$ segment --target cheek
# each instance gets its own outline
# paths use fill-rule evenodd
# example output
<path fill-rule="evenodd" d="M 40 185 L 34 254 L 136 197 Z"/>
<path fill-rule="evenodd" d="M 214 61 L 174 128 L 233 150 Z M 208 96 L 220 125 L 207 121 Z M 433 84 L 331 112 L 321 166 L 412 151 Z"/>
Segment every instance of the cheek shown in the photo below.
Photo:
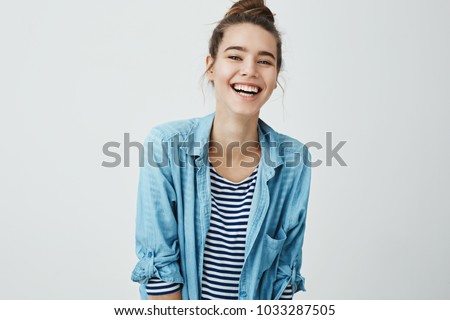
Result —
<path fill-rule="evenodd" d="M 276 89 L 275 88 L 277 84 L 277 77 L 273 75 L 271 75 L 267 78 L 266 82 L 267 86 L 272 89 Z"/>
<path fill-rule="evenodd" d="M 221 68 L 218 73 L 218 75 L 221 79 L 225 80 L 231 77 L 232 75 L 232 73 L 230 69 L 228 68 Z"/>

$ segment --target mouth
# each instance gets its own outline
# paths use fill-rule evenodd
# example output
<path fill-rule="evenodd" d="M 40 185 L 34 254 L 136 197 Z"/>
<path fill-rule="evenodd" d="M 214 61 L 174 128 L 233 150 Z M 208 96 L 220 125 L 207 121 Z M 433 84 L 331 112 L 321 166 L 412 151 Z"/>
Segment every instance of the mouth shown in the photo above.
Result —
<path fill-rule="evenodd" d="M 236 83 L 234 84 L 232 84 L 231 87 L 235 92 L 244 97 L 251 97 L 255 96 L 261 92 L 262 90 L 260 87 L 252 85 L 248 85 Z"/>

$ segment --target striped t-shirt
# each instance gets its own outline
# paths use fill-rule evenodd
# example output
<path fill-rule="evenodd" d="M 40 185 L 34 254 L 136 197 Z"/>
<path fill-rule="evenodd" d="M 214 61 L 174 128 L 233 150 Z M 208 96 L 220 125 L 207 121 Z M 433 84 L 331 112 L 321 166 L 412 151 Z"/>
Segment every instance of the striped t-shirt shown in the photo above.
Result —
<path fill-rule="evenodd" d="M 251 175 L 240 182 L 233 182 L 221 176 L 210 163 L 211 191 L 211 209 L 210 226 L 207 234 L 204 255 L 201 300 L 222 299 L 230 300 L 238 299 L 239 280 L 244 260 L 247 226 L 250 208 L 256 183 L 258 167 L 253 171 Z M 176 292 L 181 289 L 180 284 L 166 283 L 156 278 L 151 278 L 146 286 L 148 295 L 162 295 Z M 289 284 L 279 299 L 284 300 L 290 300 L 293 296 L 292 289 Z"/>

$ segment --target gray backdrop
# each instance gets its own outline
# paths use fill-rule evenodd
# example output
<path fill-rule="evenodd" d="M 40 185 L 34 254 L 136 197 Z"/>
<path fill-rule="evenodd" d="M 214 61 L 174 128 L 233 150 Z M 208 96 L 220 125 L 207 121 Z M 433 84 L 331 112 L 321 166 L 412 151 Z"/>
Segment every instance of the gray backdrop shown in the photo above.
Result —
<path fill-rule="evenodd" d="M 204 70 L 207 43 L 215 22 L 220 19 L 232 3 L 227 0 L 205 1 L 169 1 L 113 1 L 109 0 L 0 1 L 1 162 L 0 241 L 1 260 L 0 299 L 138 299 L 138 286 L 129 279 L 136 260 L 134 249 L 134 229 L 138 168 L 136 150 L 132 150 L 131 167 L 104 168 L 101 162 L 112 160 L 101 153 L 103 144 L 109 141 L 120 141 L 122 156 L 124 133 L 129 133 L 132 141 L 142 141 L 152 126 L 167 121 L 205 115 L 214 110 L 213 92 L 205 87 L 205 103 L 199 79 Z M 450 41 L 450 1 L 419 0 L 273 1 L 267 3 L 276 14 L 277 24 L 283 34 L 285 67 L 280 80 L 285 89 L 285 94 L 278 88 L 260 116 L 277 130 L 293 136 L 303 142 L 316 141 L 326 146 L 326 132 L 332 132 L 334 146 L 340 141 L 347 141 L 340 154 L 348 166 L 344 167 L 335 162 L 314 168 L 307 223 L 302 272 L 306 279 L 307 292 L 296 295 L 297 299 L 450 299 L 450 294 L 449 173 Z M 325 160 L 325 149 L 311 149 L 314 158 Z"/>

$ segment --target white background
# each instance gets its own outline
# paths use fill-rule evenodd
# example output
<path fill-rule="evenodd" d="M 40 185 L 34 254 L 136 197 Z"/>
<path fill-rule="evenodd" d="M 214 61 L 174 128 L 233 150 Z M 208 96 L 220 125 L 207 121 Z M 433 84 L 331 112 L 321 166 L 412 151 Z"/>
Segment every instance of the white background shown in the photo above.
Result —
<path fill-rule="evenodd" d="M 213 91 L 199 80 L 204 70 L 209 38 L 215 25 L 231 5 L 232 1 L 114 1 L 110 0 L 46 1 L 0 1 L 0 131 L 1 137 L 0 200 L 0 299 L 139 299 L 138 286 L 129 279 L 137 259 L 134 252 L 134 229 L 138 170 L 136 149 L 130 167 L 104 168 L 101 161 L 112 161 L 101 152 L 107 141 L 123 142 L 124 133 L 130 133 L 131 140 L 142 142 L 151 127 L 167 121 L 205 115 L 214 111 Z M 333 165 L 314 168 L 304 248 L 302 273 L 306 279 L 307 292 L 295 296 L 300 299 L 450 299 L 449 169 L 450 45 L 450 1 L 420 0 L 272 1 L 267 3 L 276 15 L 276 23 L 283 35 L 285 68 L 280 77 L 285 93 L 278 88 L 260 116 L 274 128 L 303 142 L 316 141 L 324 145 L 326 132 L 333 132 L 333 146 L 342 140 L 347 142 L 340 153 L 348 166 Z M 311 149 L 314 159 L 325 159 L 325 151 Z"/>

